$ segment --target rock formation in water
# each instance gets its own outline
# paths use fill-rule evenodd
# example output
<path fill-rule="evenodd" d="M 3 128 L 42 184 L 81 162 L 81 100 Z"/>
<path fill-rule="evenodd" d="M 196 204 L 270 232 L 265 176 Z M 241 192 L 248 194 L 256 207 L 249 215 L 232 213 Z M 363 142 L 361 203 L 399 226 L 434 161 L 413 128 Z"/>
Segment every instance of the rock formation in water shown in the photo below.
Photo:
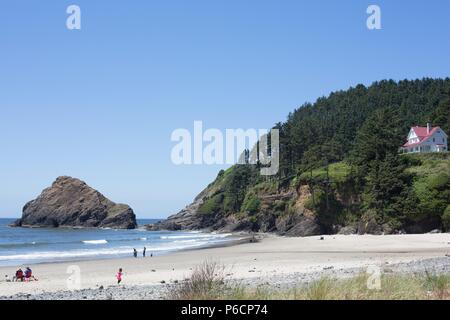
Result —
<path fill-rule="evenodd" d="M 137 227 L 136 218 L 132 209 L 127 205 L 114 203 L 79 179 L 66 176 L 62 176 L 57 178 L 51 187 L 44 190 L 38 198 L 29 202 L 24 206 L 22 218 L 15 222 L 13 226 L 24 227 L 105 227 L 123 229 L 133 229 Z"/>

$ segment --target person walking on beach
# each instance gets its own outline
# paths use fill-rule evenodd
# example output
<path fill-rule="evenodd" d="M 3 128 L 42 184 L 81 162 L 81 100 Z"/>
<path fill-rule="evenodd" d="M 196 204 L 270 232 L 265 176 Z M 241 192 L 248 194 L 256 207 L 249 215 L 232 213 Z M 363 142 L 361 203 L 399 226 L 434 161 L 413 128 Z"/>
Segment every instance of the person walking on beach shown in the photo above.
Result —
<path fill-rule="evenodd" d="M 120 284 L 122 280 L 123 274 L 122 268 L 119 268 L 119 271 L 116 276 L 117 280 L 117 284 Z"/>
<path fill-rule="evenodd" d="M 137 258 L 137 254 L 138 254 L 136 249 L 134 247 L 133 251 L 134 253 L 133 254 L 135 258 Z"/>
<path fill-rule="evenodd" d="M 146 247 L 144 247 L 143 252 L 143 256 L 145 259 L 146 255 Z"/>

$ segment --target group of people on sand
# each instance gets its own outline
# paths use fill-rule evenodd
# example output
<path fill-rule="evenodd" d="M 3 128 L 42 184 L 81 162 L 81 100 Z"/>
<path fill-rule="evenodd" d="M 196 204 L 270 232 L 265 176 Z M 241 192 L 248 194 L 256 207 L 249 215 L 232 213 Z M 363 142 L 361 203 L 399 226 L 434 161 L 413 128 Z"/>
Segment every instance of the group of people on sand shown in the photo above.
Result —
<path fill-rule="evenodd" d="M 122 268 L 119 268 L 119 270 L 117 274 L 116 273 L 117 284 L 119 284 L 122 282 L 124 273 Z M 136 248 L 133 248 L 133 254 L 134 258 L 137 258 L 138 256 L 138 252 Z M 146 253 L 147 249 L 148 248 L 144 247 L 142 252 L 142 256 L 145 258 L 146 257 Z M 153 257 L 153 253 L 152 254 L 151 252 L 150 257 Z"/>
<path fill-rule="evenodd" d="M 31 268 L 29 267 L 27 267 L 24 272 L 20 267 L 16 272 L 15 275 L 13 278 L 13 282 L 19 282 L 17 281 L 25 282 L 23 281 L 28 282 L 32 280 L 37 281 L 38 279 L 34 276 Z"/>
<path fill-rule="evenodd" d="M 31 280 L 35 281 L 39 280 L 34 276 L 31 268 L 27 266 L 24 272 L 20 267 L 16 272 L 12 280 L 14 282 L 30 282 Z M 122 282 L 124 273 L 122 268 L 120 268 L 116 276 L 117 282 L 118 285 Z M 133 249 L 134 253 L 134 257 L 137 258 L 138 253 L 136 249 L 135 248 Z M 143 256 L 145 259 L 146 255 L 146 247 L 144 247 L 143 252 Z M 153 253 L 151 253 L 151 257 L 153 257 Z"/>
<path fill-rule="evenodd" d="M 133 254 L 134 258 L 137 258 L 138 254 L 138 252 L 134 247 L 133 250 Z M 142 254 L 145 259 L 146 256 L 146 249 L 147 251 L 146 247 L 143 248 L 143 252 Z M 150 256 L 153 257 L 153 253 L 152 252 Z"/>
<path fill-rule="evenodd" d="M 30 282 L 31 280 L 35 281 L 39 280 L 34 276 L 31 268 L 27 267 L 24 272 L 21 267 L 17 270 L 13 278 L 12 279 L 13 282 Z M 120 284 L 122 281 L 124 273 L 122 268 L 120 268 L 116 276 L 117 280 L 117 284 Z"/>
<path fill-rule="evenodd" d="M 119 270 L 117 274 L 116 273 L 117 284 L 119 284 L 122 282 L 124 274 L 122 268 L 119 268 Z M 138 256 L 138 252 L 136 248 L 133 248 L 133 254 L 134 258 L 137 258 Z M 142 256 L 145 258 L 146 257 L 146 253 L 147 249 L 148 248 L 144 247 L 142 252 Z M 153 257 L 153 253 L 151 253 L 150 256 Z"/>

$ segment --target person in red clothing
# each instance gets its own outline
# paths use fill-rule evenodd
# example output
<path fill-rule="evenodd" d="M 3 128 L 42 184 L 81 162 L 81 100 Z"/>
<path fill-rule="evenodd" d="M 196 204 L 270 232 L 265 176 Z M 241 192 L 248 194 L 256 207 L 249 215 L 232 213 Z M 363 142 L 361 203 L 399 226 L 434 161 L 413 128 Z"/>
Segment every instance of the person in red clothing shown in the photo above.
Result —
<path fill-rule="evenodd" d="M 37 279 L 36 279 L 32 273 L 32 271 L 30 267 L 27 267 L 25 271 L 25 281 L 28 282 L 32 279 L 35 281 L 39 280 Z"/>
<path fill-rule="evenodd" d="M 24 281 L 24 274 L 21 268 L 19 268 L 16 272 L 14 277 L 13 280 L 14 281 Z"/>
<path fill-rule="evenodd" d="M 123 274 L 122 268 L 120 268 L 119 271 L 116 276 L 117 280 L 117 284 L 120 284 L 122 280 Z"/>

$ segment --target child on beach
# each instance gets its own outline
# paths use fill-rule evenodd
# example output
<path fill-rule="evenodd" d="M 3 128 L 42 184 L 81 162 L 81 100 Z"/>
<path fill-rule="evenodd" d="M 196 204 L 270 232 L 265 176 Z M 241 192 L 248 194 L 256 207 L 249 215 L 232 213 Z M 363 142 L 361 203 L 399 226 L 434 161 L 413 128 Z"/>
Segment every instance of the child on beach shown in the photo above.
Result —
<path fill-rule="evenodd" d="M 120 268 L 119 271 L 116 276 L 117 280 L 117 284 L 120 284 L 122 280 L 123 275 L 122 268 Z"/>

